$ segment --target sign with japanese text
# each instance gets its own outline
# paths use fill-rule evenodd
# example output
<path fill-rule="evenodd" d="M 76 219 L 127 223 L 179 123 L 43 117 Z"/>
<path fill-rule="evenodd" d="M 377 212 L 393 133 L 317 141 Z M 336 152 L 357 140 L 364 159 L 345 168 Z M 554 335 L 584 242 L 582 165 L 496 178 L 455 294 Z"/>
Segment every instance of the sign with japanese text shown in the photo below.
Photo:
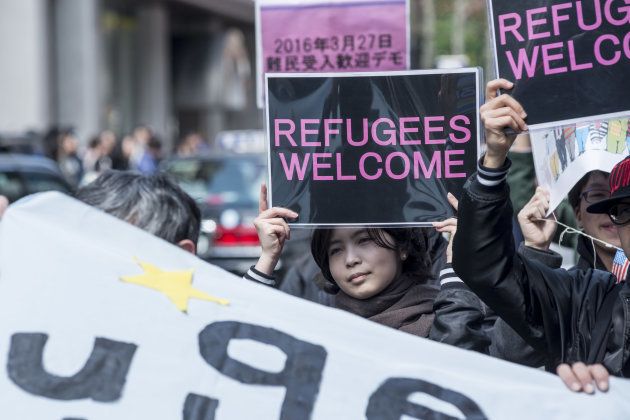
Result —
<path fill-rule="evenodd" d="M 557 376 L 428 340 L 379 325 L 346 312 L 330 309 L 239 278 L 147 233 L 59 193 L 47 193 L 12 205 L 0 223 L 0 418 L 5 419 L 50 419 L 129 420 L 334 419 L 469 418 L 479 419 L 584 418 L 625 419 L 630 411 L 630 381 L 612 378 L 609 391 L 592 396 L 570 392 Z"/>
<path fill-rule="evenodd" d="M 257 58 L 259 107 L 263 104 L 264 73 L 337 72 L 404 70 L 409 69 L 409 0 L 257 0 Z"/>
<path fill-rule="evenodd" d="M 587 120 L 612 118 L 630 113 L 630 20 L 630 3 L 626 0 L 599 0 L 577 1 L 555 0 L 489 0 L 489 10 L 495 50 L 495 63 L 498 76 L 514 82 L 514 88 L 509 92 L 523 105 L 528 115 L 526 121 L 531 129 L 548 128 Z"/>
<path fill-rule="evenodd" d="M 476 170 L 479 130 L 477 111 L 479 103 L 479 71 L 475 69 L 459 69 L 377 73 L 302 75 L 267 75 L 267 117 L 271 205 L 290 208 L 300 214 L 294 224 L 320 226 L 347 225 L 424 225 L 452 216 L 453 211 L 446 198 L 449 191 L 458 197 L 467 178 Z"/>

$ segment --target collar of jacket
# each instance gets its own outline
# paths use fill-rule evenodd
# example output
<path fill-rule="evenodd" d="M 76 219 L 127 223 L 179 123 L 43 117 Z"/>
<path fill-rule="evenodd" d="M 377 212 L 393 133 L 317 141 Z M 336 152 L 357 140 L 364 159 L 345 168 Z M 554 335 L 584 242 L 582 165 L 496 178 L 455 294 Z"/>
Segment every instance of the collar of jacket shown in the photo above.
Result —
<path fill-rule="evenodd" d="M 593 245 L 590 240 L 590 239 L 582 235 L 579 235 L 577 243 L 577 247 L 578 259 L 577 263 L 575 267 L 581 269 L 586 270 L 584 269 L 594 268 L 605 271 L 609 271 L 607 269 L 599 257 L 597 253 L 597 246 L 595 246 L 595 255 L 593 252 Z M 594 261 L 593 257 L 595 257 L 595 268 L 594 265 Z"/>

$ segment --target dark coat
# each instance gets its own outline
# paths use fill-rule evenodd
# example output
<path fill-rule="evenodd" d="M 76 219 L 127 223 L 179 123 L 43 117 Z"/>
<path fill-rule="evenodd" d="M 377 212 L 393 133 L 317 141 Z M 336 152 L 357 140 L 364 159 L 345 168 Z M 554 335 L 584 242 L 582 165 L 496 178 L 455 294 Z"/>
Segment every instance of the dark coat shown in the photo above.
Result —
<path fill-rule="evenodd" d="M 593 254 L 593 249 L 592 245 L 586 237 L 579 235 L 577 242 L 577 248 L 578 260 L 575 266 L 570 269 L 576 269 L 585 270 L 595 268 L 600 270 L 607 271 L 605 266 L 597 254 L 598 253 Z"/>
<path fill-rule="evenodd" d="M 536 350 L 544 354 L 550 369 L 561 363 L 585 362 L 590 363 L 603 363 L 611 374 L 619 376 L 630 376 L 630 321 L 624 314 L 630 315 L 630 286 L 626 283 L 616 285 L 610 273 L 598 270 L 577 270 L 551 269 L 542 263 L 517 255 L 511 233 L 512 211 L 508 187 L 504 181 L 494 186 L 484 186 L 474 174 L 468 182 L 459 204 L 459 222 L 454 244 L 454 269 L 470 288 Z M 504 170 L 510 167 L 508 161 Z"/>

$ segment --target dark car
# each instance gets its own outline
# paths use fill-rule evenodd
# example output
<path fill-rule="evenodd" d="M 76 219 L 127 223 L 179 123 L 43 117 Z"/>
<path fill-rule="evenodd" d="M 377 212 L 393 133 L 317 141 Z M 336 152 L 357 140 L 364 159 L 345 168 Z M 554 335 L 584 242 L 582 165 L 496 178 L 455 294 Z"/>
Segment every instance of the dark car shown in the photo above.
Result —
<path fill-rule="evenodd" d="M 163 162 L 160 169 L 170 174 L 187 193 L 197 201 L 202 213 L 201 235 L 198 244 L 198 255 L 205 260 L 240 275 L 256 262 L 261 252 L 259 241 L 253 222 L 258 213 L 258 205 L 260 184 L 266 180 L 266 163 L 263 155 L 253 154 L 223 154 L 170 159 Z"/>
<path fill-rule="evenodd" d="M 73 194 L 72 189 L 63 177 L 56 163 L 50 159 L 40 156 L 35 155 L 13 154 L 0 154 L 0 195 L 6 196 L 11 203 L 27 195 L 39 192 L 54 190 L 63 192 L 67 194 Z"/>

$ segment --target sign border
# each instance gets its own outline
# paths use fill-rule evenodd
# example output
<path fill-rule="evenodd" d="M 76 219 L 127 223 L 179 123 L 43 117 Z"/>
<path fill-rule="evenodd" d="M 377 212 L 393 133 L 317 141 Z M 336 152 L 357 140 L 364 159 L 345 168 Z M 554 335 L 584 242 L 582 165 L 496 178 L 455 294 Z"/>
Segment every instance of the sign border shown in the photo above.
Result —
<path fill-rule="evenodd" d="M 601 120 L 612 119 L 620 117 L 630 116 L 630 110 L 626 111 L 604 114 L 598 114 L 581 117 L 536 124 L 527 124 L 529 129 L 528 131 L 523 132 L 523 134 L 533 131 L 548 129 L 570 124 L 596 121 Z M 499 70 L 498 57 L 498 51 L 496 45 L 497 41 L 496 32 L 494 21 L 493 0 L 487 0 L 487 9 L 489 24 L 492 36 L 491 41 L 495 74 L 497 78 L 502 77 Z"/>
<path fill-rule="evenodd" d="M 266 79 L 262 76 L 268 74 L 263 72 L 262 54 L 261 8 L 274 5 L 294 6 L 303 6 L 311 4 L 316 5 L 330 5 L 338 3 L 355 3 L 358 5 L 364 5 L 374 3 L 379 3 L 390 2 L 387 0 L 255 0 L 255 34 L 256 62 L 256 104 L 258 109 L 262 109 L 267 103 L 264 94 L 267 88 Z M 398 2 L 404 1 L 406 12 L 406 64 L 407 70 L 411 70 L 411 30 L 410 19 L 411 17 L 410 0 L 391 0 L 391 2 Z M 284 74 L 304 74 L 302 73 L 281 73 Z"/>
<path fill-rule="evenodd" d="M 431 69 L 378 72 L 308 73 L 265 73 L 265 91 L 268 91 L 268 87 L 269 79 L 276 78 L 302 78 L 327 77 L 331 78 L 340 77 L 380 77 L 426 75 L 431 74 L 450 74 L 469 73 L 474 74 L 477 80 L 476 109 L 475 115 L 476 121 L 476 138 L 477 154 L 476 159 L 479 159 L 481 155 L 481 131 L 479 111 L 481 97 L 484 91 L 481 87 L 483 79 L 483 69 L 479 67 L 466 67 L 454 69 Z M 291 227 L 302 228 L 355 227 L 359 226 L 382 227 L 412 227 L 417 226 L 428 227 L 432 226 L 432 222 L 404 222 L 382 223 L 302 223 L 287 222 Z M 264 126 L 266 142 L 265 141 L 266 148 L 268 171 L 267 196 L 269 206 L 273 201 L 272 193 L 271 158 L 271 140 L 269 122 L 269 102 L 267 94 L 265 98 Z"/>

